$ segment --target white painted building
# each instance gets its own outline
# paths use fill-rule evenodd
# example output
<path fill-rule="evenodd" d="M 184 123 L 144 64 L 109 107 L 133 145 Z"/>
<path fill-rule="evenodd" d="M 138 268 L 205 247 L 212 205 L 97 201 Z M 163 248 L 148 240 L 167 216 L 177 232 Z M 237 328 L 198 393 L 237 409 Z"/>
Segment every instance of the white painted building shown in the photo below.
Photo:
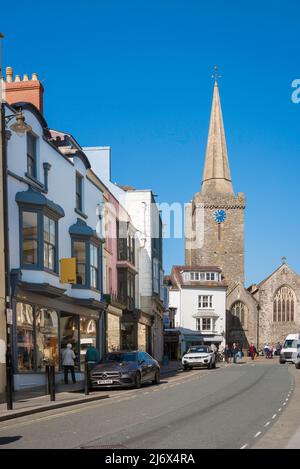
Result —
<path fill-rule="evenodd" d="M 71 135 L 50 130 L 42 114 L 31 103 L 19 103 L 13 107 L 6 106 L 6 115 L 13 115 L 20 106 L 26 121 L 32 131 L 19 135 L 12 131 L 7 143 L 8 181 L 9 256 L 13 317 L 12 347 L 15 390 L 45 384 L 45 364 L 54 362 L 58 382 L 62 381 L 62 352 L 68 342 L 72 343 L 76 358 L 77 379 L 83 378 L 86 343 L 93 343 L 103 353 L 104 346 L 103 312 L 106 306 L 102 299 L 102 243 L 99 210 L 103 200 L 102 193 L 92 180 L 91 166 L 82 149 Z M 60 259 L 77 258 L 75 283 L 60 283 L 61 268 Z"/>
<path fill-rule="evenodd" d="M 151 346 L 148 350 L 155 358 L 161 361 L 163 356 L 163 324 L 164 300 L 162 244 L 162 221 L 152 190 L 137 190 L 129 186 L 119 186 L 111 182 L 111 170 L 110 147 L 85 147 L 84 150 L 90 161 L 93 169 L 98 175 L 128 213 L 137 232 L 138 243 L 139 247 L 139 264 L 137 267 L 139 274 L 136 278 L 136 291 L 140 291 L 137 306 L 142 316 L 150 318 L 150 322 L 147 320 L 147 325 L 151 324 Z"/>
<path fill-rule="evenodd" d="M 226 293 L 227 287 L 222 278 L 221 270 L 217 267 L 185 266 L 173 266 L 171 275 L 169 278 L 169 308 L 175 311 L 175 328 L 179 333 L 179 351 L 181 355 L 192 345 L 203 344 L 208 344 L 225 345 L 226 323 Z M 166 331 L 165 338 L 167 344 L 168 342 L 168 331 Z"/>

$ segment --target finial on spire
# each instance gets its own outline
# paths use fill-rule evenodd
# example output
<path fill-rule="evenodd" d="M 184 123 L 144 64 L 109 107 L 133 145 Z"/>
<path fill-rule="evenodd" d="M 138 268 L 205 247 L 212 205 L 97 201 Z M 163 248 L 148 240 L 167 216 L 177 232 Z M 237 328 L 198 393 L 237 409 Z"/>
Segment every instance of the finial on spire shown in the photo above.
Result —
<path fill-rule="evenodd" d="M 287 263 L 287 259 L 284 255 L 282 258 L 282 264 L 286 264 Z"/>
<path fill-rule="evenodd" d="M 213 73 L 212 78 L 214 78 L 215 82 L 215 84 L 218 84 L 218 78 L 221 78 L 222 76 L 218 74 L 218 67 L 216 66 L 214 66 L 214 75 Z"/>

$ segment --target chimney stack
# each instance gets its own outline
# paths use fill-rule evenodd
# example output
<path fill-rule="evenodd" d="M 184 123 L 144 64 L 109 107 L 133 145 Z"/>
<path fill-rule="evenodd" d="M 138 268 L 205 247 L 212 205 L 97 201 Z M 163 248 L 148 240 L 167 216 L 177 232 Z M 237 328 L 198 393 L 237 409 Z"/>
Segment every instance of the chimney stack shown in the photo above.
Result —
<path fill-rule="evenodd" d="M 28 74 L 24 74 L 22 81 L 19 75 L 15 75 L 15 79 L 13 79 L 13 71 L 12 67 L 6 67 L 6 79 L 4 82 L 5 99 L 8 104 L 13 104 L 19 102 L 28 102 L 32 104 L 37 107 L 40 112 L 43 113 L 43 98 L 44 88 L 41 82 L 39 81 L 37 73 L 32 73 L 31 79 L 29 79 Z"/>

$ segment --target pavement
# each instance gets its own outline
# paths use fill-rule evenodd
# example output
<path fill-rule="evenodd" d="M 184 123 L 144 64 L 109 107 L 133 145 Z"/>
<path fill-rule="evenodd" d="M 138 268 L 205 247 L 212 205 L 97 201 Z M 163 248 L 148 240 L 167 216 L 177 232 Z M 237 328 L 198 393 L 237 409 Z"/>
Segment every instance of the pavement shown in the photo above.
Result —
<path fill-rule="evenodd" d="M 5 403 L 0 404 L 0 422 L 3 421 L 26 416 L 37 413 L 55 409 L 77 405 L 109 398 L 111 393 L 107 388 L 105 391 L 94 391 L 87 395 L 84 394 L 84 382 L 77 382 L 79 383 L 66 385 L 62 384 L 56 385 L 56 390 L 55 401 L 50 401 L 50 396 L 45 394 L 45 386 L 34 389 L 29 389 L 25 391 L 19 391 L 14 393 L 13 410 L 7 410 L 7 404 Z M 167 364 L 161 366 L 161 376 L 166 376 L 176 374 L 178 370 L 182 370 L 181 361 L 171 361 Z"/>
<path fill-rule="evenodd" d="M 110 398 L 97 402 L 85 403 L 66 409 L 59 409 L 0 423 L 0 448 L 143 448 L 147 449 L 222 448 L 253 448 L 267 438 L 287 413 L 294 399 L 292 367 L 278 364 L 278 360 L 257 359 L 254 363 L 245 358 L 238 365 L 219 364 L 215 370 L 204 369 L 181 372 L 174 371 L 164 375 L 159 386 L 145 385 L 140 389 L 115 390 L 110 393 Z"/>

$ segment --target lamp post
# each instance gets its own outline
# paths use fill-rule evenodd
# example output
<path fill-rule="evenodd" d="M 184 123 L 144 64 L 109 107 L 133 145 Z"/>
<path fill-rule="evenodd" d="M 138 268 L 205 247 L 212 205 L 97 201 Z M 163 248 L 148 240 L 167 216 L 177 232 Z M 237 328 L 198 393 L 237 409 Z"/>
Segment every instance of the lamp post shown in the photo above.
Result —
<path fill-rule="evenodd" d="M 259 304 L 257 304 L 257 336 L 256 340 L 257 344 L 257 352 L 259 349 L 259 318 L 260 310 L 261 308 Z"/>
<path fill-rule="evenodd" d="M 4 82 L 2 72 L 2 40 L 4 36 L 0 31 L 0 107 L 0 157 L 2 164 L 2 182 L 3 204 L 2 210 L 3 212 L 3 233 L 4 255 L 5 296 L 6 328 L 6 386 L 7 410 L 13 409 L 12 389 L 12 376 L 13 372 L 12 353 L 12 308 L 11 297 L 10 274 L 9 251 L 9 234 L 8 211 L 7 163 L 7 142 L 10 137 L 11 132 L 6 129 L 7 124 L 13 119 L 16 119 L 16 122 L 10 126 L 11 130 L 21 135 L 31 130 L 31 127 L 25 123 L 25 118 L 20 108 L 15 114 L 6 115 L 5 108 L 5 103 L 3 90 L 4 86 Z"/>

